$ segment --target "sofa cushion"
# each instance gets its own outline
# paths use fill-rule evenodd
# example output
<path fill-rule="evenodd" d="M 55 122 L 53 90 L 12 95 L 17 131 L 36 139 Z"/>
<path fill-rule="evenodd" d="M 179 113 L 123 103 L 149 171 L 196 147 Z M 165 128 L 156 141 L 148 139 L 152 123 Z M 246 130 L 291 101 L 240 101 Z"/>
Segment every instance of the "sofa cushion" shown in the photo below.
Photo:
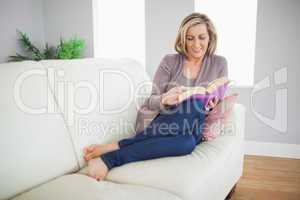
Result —
<path fill-rule="evenodd" d="M 63 121 L 61 114 L 55 113 L 48 109 L 54 105 L 53 97 L 47 88 L 47 75 L 42 65 L 36 62 L 26 61 L 27 62 L 10 63 L 0 64 L 0 86 L 1 84 L 0 113 L 0 150 L 1 154 L 0 165 L 0 199 L 5 199 L 13 196 L 23 191 L 45 182 L 53 178 L 78 169 L 78 165 L 69 135 Z"/>
<path fill-rule="evenodd" d="M 147 187 L 132 185 L 124 184 L 120 184 L 104 181 L 99 182 L 89 177 L 82 175 L 68 175 L 60 177 L 38 187 L 15 198 L 13 200 L 77 200 L 81 200 L 85 199 L 90 200 L 138 200 L 142 199 L 147 200 L 180 200 L 180 198 L 170 193 L 155 189 Z"/>
<path fill-rule="evenodd" d="M 113 168 L 108 174 L 107 180 L 121 183 L 136 184 L 158 188 L 175 194 L 186 200 L 195 200 L 200 198 L 207 199 L 220 199 L 226 196 L 230 189 L 236 182 L 242 173 L 242 168 L 243 144 L 242 140 L 243 130 L 243 122 L 244 110 L 241 105 L 236 105 L 228 124 L 224 133 L 214 140 L 200 143 L 190 155 L 175 157 L 168 157 L 126 164 L 120 167 Z"/>
<path fill-rule="evenodd" d="M 237 93 L 225 97 L 222 101 L 215 106 L 212 111 L 209 112 L 205 119 L 205 127 L 203 131 L 203 135 L 205 139 L 205 140 L 210 141 L 214 139 L 223 132 L 221 131 L 228 121 L 230 115 L 236 102 L 238 95 Z"/>
<path fill-rule="evenodd" d="M 77 156 L 82 168 L 85 164 L 83 157 L 83 148 L 90 144 L 96 143 L 98 144 L 116 141 L 134 134 L 134 129 L 138 107 L 142 103 L 144 98 L 150 94 L 151 86 L 146 75 L 144 68 L 136 62 L 128 59 L 116 60 L 104 59 L 97 59 L 57 60 L 40 61 L 40 63 L 47 68 L 49 72 L 56 74 L 55 79 L 58 84 L 50 84 L 53 91 L 58 102 L 59 108 L 63 114 L 69 130 L 70 130 L 76 151 Z M 66 92 L 60 92 L 58 88 L 65 83 Z M 49 77 L 49 82 L 54 82 L 50 76 Z"/>

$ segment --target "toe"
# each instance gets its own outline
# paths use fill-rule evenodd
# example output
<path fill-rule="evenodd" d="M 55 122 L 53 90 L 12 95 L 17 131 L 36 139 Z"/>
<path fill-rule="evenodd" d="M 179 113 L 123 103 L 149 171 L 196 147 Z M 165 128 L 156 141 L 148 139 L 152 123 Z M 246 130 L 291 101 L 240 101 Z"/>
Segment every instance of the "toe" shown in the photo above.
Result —
<path fill-rule="evenodd" d="M 98 181 L 103 181 L 104 180 L 102 176 L 99 176 L 95 179 Z"/>
<path fill-rule="evenodd" d="M 95 146 L 94 144 L 87 146 L 83 148 L 84 155 L 85 154 L 92 152 L 94 150 Z"/>
<path fill-rule="evenodd" d="M 88 161 L 91 159 L 91 154 L 86 154 L 84 157 L 85 160 Z"/>
<path fill-rule="evenodd" d="M 86 155 L 88 160 L 95 158 L 97 155 L 93 152 L 90 153 Z"/>
<path fill-rule="evenodd" d="M 97 145 L 93 144 L 88 147 L 88 151 L 92 152 L 96 146 Z"/>
<path fill-rule="evenodd" d="M 88 147 L 84 147 L 83 149 L 83 153 L 86 154 L 88 153 Z"/>

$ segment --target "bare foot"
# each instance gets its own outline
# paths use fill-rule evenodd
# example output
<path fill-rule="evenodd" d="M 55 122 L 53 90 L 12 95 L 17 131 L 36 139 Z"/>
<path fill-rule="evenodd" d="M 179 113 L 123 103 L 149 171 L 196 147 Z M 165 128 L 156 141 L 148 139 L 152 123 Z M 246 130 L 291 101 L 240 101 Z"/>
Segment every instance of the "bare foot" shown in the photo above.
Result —
<path fill-rule="evenodd" d="M 83 150 L 84 154 L 84 158 L 87 162 L 88 161 L 94 158 L 98 157 L 103 154 L 109 152 L 119 149 L 119 147 L 118 143 L 114 143 L 110 144 L 93 144 L 89 146 L 84 148 Z"/>
<path fill-rule="evenodd" d="M 96 158 L 88 161 L 88 166 L 87 175 L 91 177 L 96 179 L 97 181 L 102 180 L 104 180 L 108 172 L 108 169 L 106 165 L 101 158 Z"/>

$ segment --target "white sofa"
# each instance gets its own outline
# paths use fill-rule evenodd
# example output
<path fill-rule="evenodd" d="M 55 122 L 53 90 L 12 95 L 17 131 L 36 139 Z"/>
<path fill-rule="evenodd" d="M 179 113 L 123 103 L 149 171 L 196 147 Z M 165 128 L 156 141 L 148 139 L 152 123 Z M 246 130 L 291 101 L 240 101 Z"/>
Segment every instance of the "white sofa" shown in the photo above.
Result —
<path fill-rule="evenodd" d="M 241 105 L 237 104 L 231 117 L 229 126 L 223 130 L 223 134 L 213 141 L 200 143 L 191 154 L 184 156 L 163 158 L 131 163 L 111 169 L 106 180 L 100 182 L 81 174 L 86 165 L 82 157 L 82 148 L 87 145 L 95 143 L 105 143 L 118 140 L 132 135 L 138 107 L 150 93 L 151 84 L 143 84 L 151 81 L 139 64 L 130 60 L 81 59 L 72 61 L 52 60 L 37 62 L 30 61 L 0 64 L 0 83 L 1 87 L 0 110 L 0 150 L 1 154 L 0 165 L 0 199 L 31 200 L 101 199 L 110 200 L 158 199 L 165 200 L 223 200 L 241 177 L 243 166 L 243 149 L 245 108 Z M 133 93 L 139 90 L 139 95 Z"/>

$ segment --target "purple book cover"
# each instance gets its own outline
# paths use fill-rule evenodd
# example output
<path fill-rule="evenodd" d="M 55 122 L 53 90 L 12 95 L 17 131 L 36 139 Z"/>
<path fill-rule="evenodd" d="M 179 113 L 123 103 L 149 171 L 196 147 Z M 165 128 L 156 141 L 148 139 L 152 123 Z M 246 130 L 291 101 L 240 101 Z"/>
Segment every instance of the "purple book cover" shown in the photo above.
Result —
<path fill-rule="evenodd" d="M 228 87 L 228 82 L 226 83 L 221 85 L 217 87 L 214 91 L 210 93 L 206 92 L 206 94 L 195 94 L 189 97 L 189 98 L 193 98 L 201 100 L 204 104 L 204 105 L 206 108 L 208 104 L 210 100 L 211 100 L 216 97 L 220 100 L 222 100 L 224 97 L 226 91 Z"/>

